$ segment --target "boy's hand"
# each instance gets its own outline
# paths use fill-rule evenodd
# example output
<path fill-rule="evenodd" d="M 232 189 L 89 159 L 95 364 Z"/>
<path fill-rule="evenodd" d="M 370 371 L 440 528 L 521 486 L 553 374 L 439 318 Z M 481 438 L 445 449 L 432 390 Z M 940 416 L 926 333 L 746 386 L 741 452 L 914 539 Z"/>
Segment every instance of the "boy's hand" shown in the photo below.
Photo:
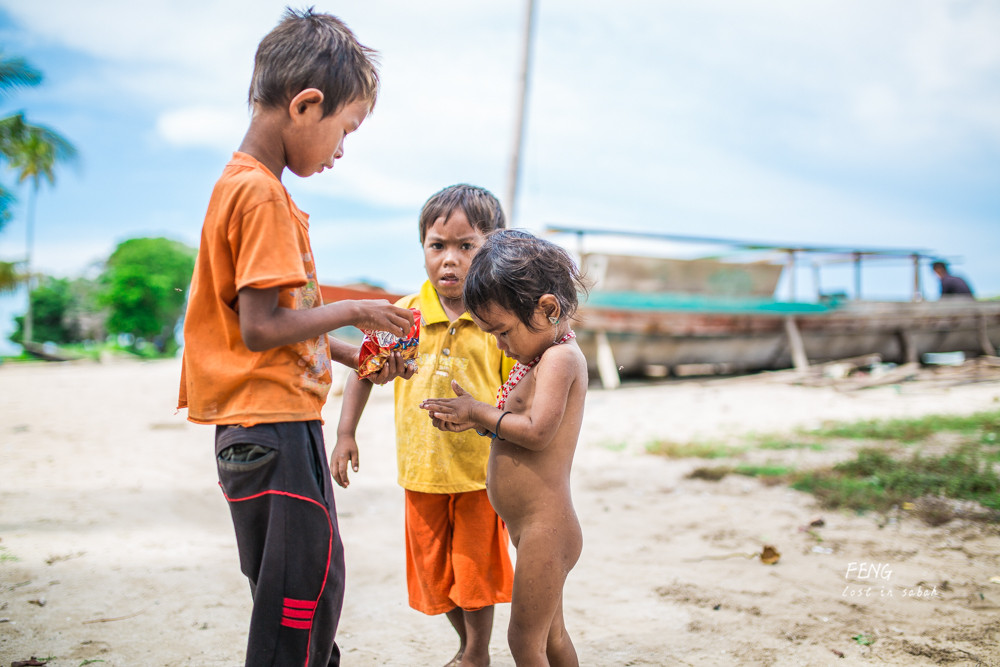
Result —
<path fill-rule="evenodd" d="M 398 351 L 394 351 L 379 370 L 366 378 L 375 384 L 380 385 L 384 384 L 398 377 L 408 380 L 417 372 L 416 364 L 408 364 L 403 360 L 401 355 Z"/>
<path fill-rule="evenodd" d="M 338 435 L 337 443 L 331 455 L 330 467 L 333 478 L 342 488 L 347 488 L 350 483 L 348 477 L 348 464 L 356 474 L 359 469 L 359 454 L 356 440 L 353 436 L 343 435 Z"/>
<path fill-rule="evenodd" d="M 378 331 L 386 331 L 398 337 L 404 337 L 408 334 L 414 323 L 414 315 L 409 309 L 397 307 L 391 304 L 386 300 L 358 300 L 353 302 L 357 309 L 355 324 L 356 328 Z"/>
<path fill-rule="evenodd" d="M 440 430 L 455 432 L 478 427 L 473 420 L 473 411 L 475 406 L 480 403 L 464 390 L 457 382 L 452 380 L 452 389 L 456 394 L 456 398 L 442 398 L 426 399 L 422 401 L 419 407 L 428 411 L 434 426 Z"/>

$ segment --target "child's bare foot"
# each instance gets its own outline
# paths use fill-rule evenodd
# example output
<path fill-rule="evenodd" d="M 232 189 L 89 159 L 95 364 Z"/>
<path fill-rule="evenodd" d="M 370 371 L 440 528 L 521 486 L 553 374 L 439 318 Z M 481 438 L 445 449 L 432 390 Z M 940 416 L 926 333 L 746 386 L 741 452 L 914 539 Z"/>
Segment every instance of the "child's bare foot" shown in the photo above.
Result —
<path fill-rule="evenodd" d="M 447 663 L 446 663 L 444 667 L 459 667 L 462 659 L 464 647 L 459 649 L 455 656 Z"/>

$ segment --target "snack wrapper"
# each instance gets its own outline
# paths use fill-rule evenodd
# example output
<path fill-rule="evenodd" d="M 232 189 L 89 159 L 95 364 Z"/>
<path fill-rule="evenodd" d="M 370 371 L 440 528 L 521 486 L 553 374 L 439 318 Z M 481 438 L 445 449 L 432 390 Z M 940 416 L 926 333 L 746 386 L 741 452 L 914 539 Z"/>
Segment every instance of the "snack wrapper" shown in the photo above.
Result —
<path fill-rule="evenodd" d="M 362 330 L 365 335 L 361 347 L 358 373 L 360 378 L 364 378 L 380 370 L 393 352 L 398 351 L 407 365 L 416 368 L 418 351 L 421 320 L 421 315 L 418 309 L 411 308 L 414 318 L 414 325 L 405 337 L 400 338 L 388 332 L 378 331 Z"/>

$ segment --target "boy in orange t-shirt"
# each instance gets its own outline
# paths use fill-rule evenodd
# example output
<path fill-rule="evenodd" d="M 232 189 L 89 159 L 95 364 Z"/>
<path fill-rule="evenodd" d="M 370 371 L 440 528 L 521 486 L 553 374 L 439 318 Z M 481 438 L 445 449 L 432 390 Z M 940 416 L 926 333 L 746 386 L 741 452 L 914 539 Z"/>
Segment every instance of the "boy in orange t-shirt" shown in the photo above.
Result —
<path fill-rule="evenodd" d="M 346 25 L 331 15 L 288 10 L 280 23 L 259 43 L 249 96 L 253 114 L 246 135 L 215 186 L 205 219 L 184 325 L 185 346 L 178 404 L 193 422 L 216 425 L 215 446 L 219 479 L 232 513 L 242 569 L 249 581 L 254 602 L 245 665 L 301 665 L 308 667 L 339 665 L 341 656 L 334 640 L 344 593 L 343 549 L 338 529 L 332 486 L 321 426 L 321 413 L 331 382 L 330 359 L 357 368 L 359 348 L 328 336 L 326 332 L 349 325 L 406 335 L 414 321 L 410 311 L 382 301 L 347 301 L 324 305 L 318 289 L 309 238 L 308 216 L 298 209 L 279 180 L 286 167 L 301 178 L 324 171 L 342 156 L 344 137 L 359 127 L 374 105 L 379 89 L 373 51 L 361 45 Z M 374 380 L 378 382 L 413 375 L 396 355 Z"/>

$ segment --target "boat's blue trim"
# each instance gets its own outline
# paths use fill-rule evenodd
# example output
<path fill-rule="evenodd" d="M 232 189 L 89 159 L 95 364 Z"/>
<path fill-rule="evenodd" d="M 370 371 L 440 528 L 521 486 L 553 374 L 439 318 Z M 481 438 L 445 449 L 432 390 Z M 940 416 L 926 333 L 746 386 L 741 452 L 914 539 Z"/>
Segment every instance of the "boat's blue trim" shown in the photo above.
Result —
<path fill-rule="evenodd" d="M 655 310 L 666 311 L 754 314 L 776 314 L 783 315 L 806 314 L 829 312 L 836 307 L 836 303 L 785 302 L 751 297 L 720 297 L 716 296 L 670 293 L 612 292 L 595 291 L 590 293 L 584 303 L 587 307 L 645 311 Z"/>

